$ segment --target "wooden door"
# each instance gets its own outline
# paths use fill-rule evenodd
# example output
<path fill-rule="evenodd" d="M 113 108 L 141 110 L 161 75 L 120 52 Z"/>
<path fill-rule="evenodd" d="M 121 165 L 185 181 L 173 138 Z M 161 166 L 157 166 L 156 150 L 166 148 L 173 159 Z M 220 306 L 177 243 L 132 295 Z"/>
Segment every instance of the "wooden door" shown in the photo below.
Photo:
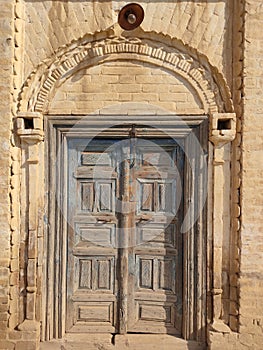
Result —
<path fill-rule="evenodd" d="M 68 181 L 68 257 L 66 331 L 71 332 L 91 332 L 124 333 L 128 332 L 181 334 L 182 252 L 182 241 L 178 232 L 181 216 L 180 201 L 182 184 L 183 159 L 180 149 L 175 141 L 166 139 L 158 140 L 140 140 L 129 137 L 123 140 L 99 139 L 73 139 L 69 142 Z"/>
<path fill-rule="evenodd" d="M 182 287 L 181 250 L 181 240 L 178 232 L 180 228 L 180 222 L 181 178 L 183 167 L 183 159 L 180 149 L 173 140 L 148 140 L 147 142 L 138 140 L 136 147 L 136 155 L 135 164 L 131 171 L 132 187 L 130 193 L 130 200 L 134 202 L 134 210 L 132 218 L 132 234 L 130 238 L 132 242 L 129 252 L 129 263 L 128 332 L 162 333 L 181 334 L 181 291 Z"/>
<path fill-rule="evenodd" d="M 116 236 L 118 221 L 115 205 L 116 200 L 119 196 L 119 181 L 116 169 L 116 158 L 115 151 L 108 148 L 115 142 L 108 140 L 92 142 L 88 140 L 75 139 L 69 142 L 68 183 L 69 188 L 68 209 L 68 237 L 67 314 L 66 331 L 77 332 L 116 332 L 117 287 L 116 273 L 118 253 L 116 242 Z"/>

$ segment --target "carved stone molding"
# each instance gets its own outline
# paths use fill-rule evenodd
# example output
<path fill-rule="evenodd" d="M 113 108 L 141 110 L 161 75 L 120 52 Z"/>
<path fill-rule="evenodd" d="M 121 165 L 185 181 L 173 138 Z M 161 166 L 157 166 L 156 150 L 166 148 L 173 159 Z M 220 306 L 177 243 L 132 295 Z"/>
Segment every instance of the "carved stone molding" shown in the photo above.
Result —
<path fill-rule="evenodd" d="M 163 37 L 159 38 L 165 42 L 155 41 L 151 38 L 147 38 L 146 33 L 140 33 L 144 38 L 116 36 L 107 37 L 105 32 L 98 35 L 88 36 L 81 39 L 60 50 L 56 55 L 39 66 L 36 72 L 32 73 L 26 82 L 20 97 L 19 111 L 24 111 L 28 110 L 45 113 L 50 96 L 54 87 L 60 84 L 71 76 L 75 71 L 85 67 L 89 67 L 109 61 L 121 59 L 135 60 L 154 64 L 168 70 L 172 73 L 178 74 L 188 81 L 193 87 L 199 96 L 204 105 L 206 112 L 212 113 L 223 112 L 232 112 L 233 108 L 228 87 L 222 75 L 213 67 L 209 63 L 206 58 L 188 47 L 175 39 Z"/>

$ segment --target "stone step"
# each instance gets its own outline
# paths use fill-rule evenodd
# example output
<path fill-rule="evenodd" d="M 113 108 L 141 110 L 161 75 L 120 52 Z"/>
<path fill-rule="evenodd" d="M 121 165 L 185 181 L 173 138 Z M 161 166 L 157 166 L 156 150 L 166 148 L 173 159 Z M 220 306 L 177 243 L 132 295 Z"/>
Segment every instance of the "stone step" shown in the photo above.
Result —
<path fill-rule="evenodd" d="M 202 350 L 206 349 L 206 345 L 193 341 L 186 341 L 182 339 L 167 335 L 144 335 L 138 334 L 118 335 L 114 336 L 112 345 L 112 336 L 99 334 L 90 335 L 82 334 L 71 334 L 61 341 L 53 341 L 41 343 L 40 350 Z"/>
<path fill-rule="evenodd" d="M 124 349 L 141 350 L 203 350 L 205 347 L 201 344 L 197 342 L 191 341 L 186 341 L 182 339 L 169 335 L 151 334 L 153 335 L 131 334 L 125 335 L 116 335 L 114 341 L 115 345 L 118 350 Z"/>

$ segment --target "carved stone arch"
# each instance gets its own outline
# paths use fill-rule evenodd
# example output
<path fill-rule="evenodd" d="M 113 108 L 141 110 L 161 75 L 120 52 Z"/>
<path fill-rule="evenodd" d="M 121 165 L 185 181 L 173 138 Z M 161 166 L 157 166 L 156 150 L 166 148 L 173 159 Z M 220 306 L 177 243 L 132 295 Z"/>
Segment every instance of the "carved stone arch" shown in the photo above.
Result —
<path fill-rule="evenodd" d="M 209 62 L 207 58 L 178 40 L 160 34 L 143 32 L 141 31 L 135 36 L 114 36 L 113 33 L 104 32 L 86 36 L 62 48 L 52 57 L 41 64 L 29 77 L 25 83 L 20 95 L 19 112 L 32 111 L 44 114 L 50 96 L 55 87 L 70 76 L 77 70 L 110 61 L 119 60 L 133 60 L 150 63 L 163 68 L 186 79 L 195 90 L 202 102 L 206 113 L 227 112 L 233 112 L 233 106 L 230 95 L 230 91 L 222 74 L 214 67 Z"/>

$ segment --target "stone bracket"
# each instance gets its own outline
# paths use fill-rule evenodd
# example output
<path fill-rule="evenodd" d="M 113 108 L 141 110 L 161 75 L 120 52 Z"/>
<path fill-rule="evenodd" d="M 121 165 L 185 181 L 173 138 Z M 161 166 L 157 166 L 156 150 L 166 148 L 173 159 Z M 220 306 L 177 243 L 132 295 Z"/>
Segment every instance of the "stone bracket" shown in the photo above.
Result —
<path fill-rule="evenodd" d="M 22 139 L 26 140 L 30 143 L 30 139 L 33 143 L 36 143 L 42 141 L 44 137 L 43 126 L 43 117 L 41 113 L 35 112 L 27 112 L 25 113 L 19 112 L 16 121 L 16 127 L 17 135 Z"/>
<path fill-rule="evenodd" d="M 236 114 L 234 113 L 215 113 L 210 115 L 210 126 L 209 139 L 215 146 L 220 147 L 234 140 L 236 135 Z"/>

